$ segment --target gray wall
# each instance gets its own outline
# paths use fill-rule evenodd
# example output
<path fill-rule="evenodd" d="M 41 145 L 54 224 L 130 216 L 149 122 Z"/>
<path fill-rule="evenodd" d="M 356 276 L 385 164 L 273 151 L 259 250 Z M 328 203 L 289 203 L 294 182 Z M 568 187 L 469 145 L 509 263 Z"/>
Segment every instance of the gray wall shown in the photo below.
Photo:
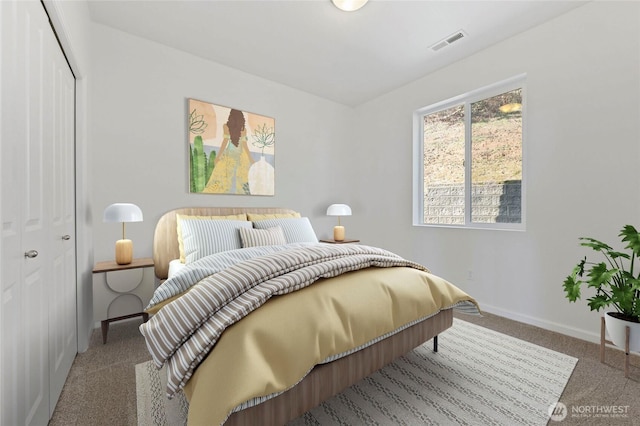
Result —
<path fill-rule="evenodd" d="M 168 210 L 185 206 L 279 206 L 297 210 L 310 218 L 320 237 L 327 237 L 332 231 L 333 222 L 325 216 L 327 205 L 344 201 L 347 187 L 341 178 L 341 168 L 345 163 L 339 154 L 350 138 L 352 109 L 137 37 L 94 23 L 91 101 L 92 120 L 91 139 L 93 150 L 93 189 L 92 212 L 94 219 L 94 248 L 96 261 L 112 259 L 115 240 L 121 237 L 119 224 L 101 222 L 104 208 L 113 202 L 131 202 L 141 206 L 145 221 L 127 225 L 127 237 L 133 240 L 135 257 L 151 256 L 153 231 L 158 218 Z M 256 196 L 189 194 L 189 165 L 186 119 L 188 97 L 256 113 L 275 118 L 276 141 L 275 156 L 276 195 L 272 197 Z"/>
<path fill-rule="evenodd" d="M 614 243 L 623 224 L 637 224 L 640 218 L 640 194 L 636 169 L 640 156 L 640 5 L 635 2 L 591 2 L 538 27 L 529 30 L 357 108 L 354 126 L 360 130 L 349 155 L 354 158 L 363 157 L 362 165 L 352 174 L 352 203 L 358 220 L 353 227 L 357 236 L 373 244 L 386 247 L 423 264 L 476 297 L 485 310 L 564 333 L 596 341 L 599 330 L 599 314 L 590 312 L 585 302 L 571 304 L 563 297 L 562 282 L 573 266 L 586 252 L 578 246 L 578 237 L 586 235 Z M 527 72 L 524 135 L 524 174 L 526 183 L 526 231 L 505 231 L 412 226 L 412 114 L 417 109 L 516 75 Z"/>

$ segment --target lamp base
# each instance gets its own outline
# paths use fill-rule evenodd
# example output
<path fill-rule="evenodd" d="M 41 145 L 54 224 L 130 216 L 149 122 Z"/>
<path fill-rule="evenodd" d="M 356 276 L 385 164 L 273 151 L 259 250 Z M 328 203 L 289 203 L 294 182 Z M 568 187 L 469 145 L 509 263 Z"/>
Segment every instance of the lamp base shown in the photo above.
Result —
<path fill-rule="evenodd" d="M 333 230 L 334 240 L 337 241 L 343 241 L 345 238 L 345 230 L 344 226 L 335 226 Z"/>
<path fill-rule="evenodd" d="M 132 263 L 133 258 L 133 248 L 132 241 L 128 239 L 123 239 L 116 241 L 115 249 L 115 253 L 116 263 L 120 265 L 124 265 Z"/>

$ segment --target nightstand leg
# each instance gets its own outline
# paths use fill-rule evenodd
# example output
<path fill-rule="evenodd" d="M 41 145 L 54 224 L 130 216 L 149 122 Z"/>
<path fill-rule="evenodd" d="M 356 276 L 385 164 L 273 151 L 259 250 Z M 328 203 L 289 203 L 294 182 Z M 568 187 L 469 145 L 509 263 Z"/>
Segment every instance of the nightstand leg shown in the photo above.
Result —
<path fill-rule="evenodd" d="M 103 340 L 103 344 L 106 344 L 107 340 L 107 336 L 109 328 L 109 323 L 114 322 L 141 316 L 144 322 L 148 322 L 149 314 L 144 312 L 141 312 L 132 314 L 109 319 L 101 321 L 102 334 Z"/>
<path fill-rule="evenodd" d="M 102 322 L 101 320 L 101 325 L 103 341 L 103 344 L 106 344 L 107 340 L 107 336 L 109 327 L 109 321 L 107 320 L 103 320 Z"/>

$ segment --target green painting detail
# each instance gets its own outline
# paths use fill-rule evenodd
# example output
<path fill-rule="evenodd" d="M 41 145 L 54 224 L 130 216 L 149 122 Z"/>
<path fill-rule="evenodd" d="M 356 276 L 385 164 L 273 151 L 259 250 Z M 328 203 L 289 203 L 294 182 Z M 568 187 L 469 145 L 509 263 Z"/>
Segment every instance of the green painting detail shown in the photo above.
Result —
<path fill-rule="evenodd" d="M 193 141 L 193 145 L 190 149 L 190 155 L 191 175 L 190 184 L 191 192 L 202 192 L 212 173 L 214 166 L 216 154 L 215 150 L 210 152 L 209 159 L 204 151 L 202 137 L 200 136 L 196 136 Z"/>
<path fill-rule="evenodd" d="M 275 124 L 272 118 L 190 99 L 188 116 L 190 163 L 190 192 L 197 193 L 260 195 L 274 195 L 274 170 Z M 252 151 L 249 145 L 259 151 Z"/>
<path fill-rule="evenodd" d="M 190 192 L 202 192 L 212 172 L 215 156 L 215 151 L 212 152 L 212 159 L 208 159 L 203 147 L 203 143 L 201 135 L 207 127 L 202 115 L 197 115 L 195 109 L 189 114 L 189 133 L 198 135 L 194 137 L 193 144 L 190 148 L 190 165 L 191 169 L 190 178 Z"/>

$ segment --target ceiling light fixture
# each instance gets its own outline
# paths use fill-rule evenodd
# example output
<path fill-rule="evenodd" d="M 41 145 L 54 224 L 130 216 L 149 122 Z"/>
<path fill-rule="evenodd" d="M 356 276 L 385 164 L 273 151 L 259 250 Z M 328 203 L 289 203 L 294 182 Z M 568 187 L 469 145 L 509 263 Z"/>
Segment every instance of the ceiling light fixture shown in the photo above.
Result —
<path fill-rule="evenodd" d="M 349 12 L 358 10 L 366 4 L 369 0 L 331 0 L 334 5 L 341 10 Z"/>

